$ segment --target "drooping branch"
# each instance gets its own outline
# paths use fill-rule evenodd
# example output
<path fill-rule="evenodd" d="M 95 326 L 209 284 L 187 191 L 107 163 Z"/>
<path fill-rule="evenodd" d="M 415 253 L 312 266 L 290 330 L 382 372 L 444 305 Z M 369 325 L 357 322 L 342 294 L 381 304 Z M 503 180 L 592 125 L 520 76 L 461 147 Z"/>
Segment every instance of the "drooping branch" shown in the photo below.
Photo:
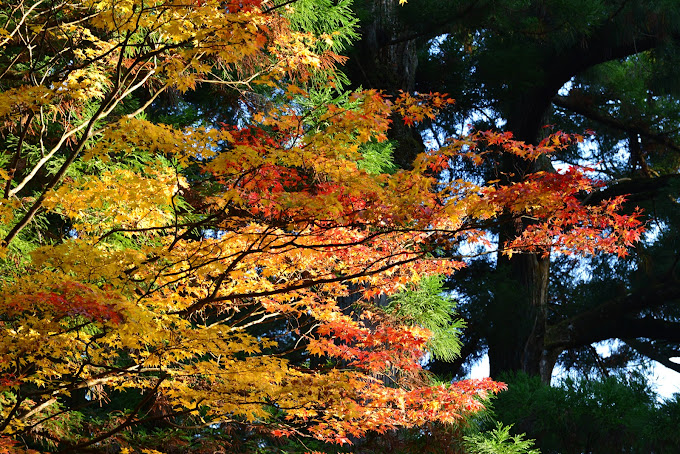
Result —
<path fill-rule="evenodd" d="M 624 342 L 641 354 L 653 360 L 658 362 L 664 366 L 679 373 L 680 373 L 680 364 L 673 362 L 666 356 L 657 351 L 651 346 L 648 343 L 642 342 L 636 339 L 626 339 Z M 676 354 L 680 355 L 680 353 Z"/>
<path fill-rule="evenodd" d="M 611 199 L 618 196 L 625 196 L 628 203 L 637 203 L 652 200 L 662 196 L 664 191 L 668 190 L 671 186 L 680 182 L 680 174 L 669 174 L 658 177 L 648 178 L 621 179 L 599 191 L 589 193 L 584 199 L 584 203 L 589 204 L 599 204 L 604 200 Z"/>
<path fill-rule="evenodd" d="M 656 307 L 680 300 L 680 282 L 669 278 L 654 285 L 627 295 L 614 298 L 585 313 L 580 314 L 548 327 L 546 334 L 545 348 L 549 350 L 570 348 L 588 345 L 595 342 L 616 338 L 624 339 L 637 338 L 641 337 L 676 342 L 680 342 L 680 323 L 670 322 L 649 317 L 637 318 L 636 314 L 642 310 Z"/>
<path fill-rule="evenodd" d="M 653 131 L 647 126 L 639 123 L 627 122 L 614 117 L 605 112 L 600 111 L 585 103 L 582 98 L 575 96 L 555 96 L 552 103 L 557 106 L 571 111 L 606 126 L 628 133 L 637 134 L 652 141 L 680 153 L 680 146 L 665 134 Z"/>
<path fill-rule="evenodd" d="M 575 76 L 590 68 L 602 63 L 623 58 L 656 48 L 669 39 L 678 39 L 677 33 L 669 31 L 660 20 L 650 18 L 644 29 L 632 30 L 628 36 L 621 37 L 619 29 L 631 29 L 627 26 L 611 18 L 582 40 L 575 41 L 571 46 L 557 52 L 552 49 L 541 49 L 549 56 L 540 64 L 543 77 L 530 88 L 522 93 L 510 115 L 508 126 L 518 139 L 532 143 L 537 140 L 539 132 L 544 123 L 545 113 L 561 87 Z M 626 18 L 616 17 L 622 21 Z"/>

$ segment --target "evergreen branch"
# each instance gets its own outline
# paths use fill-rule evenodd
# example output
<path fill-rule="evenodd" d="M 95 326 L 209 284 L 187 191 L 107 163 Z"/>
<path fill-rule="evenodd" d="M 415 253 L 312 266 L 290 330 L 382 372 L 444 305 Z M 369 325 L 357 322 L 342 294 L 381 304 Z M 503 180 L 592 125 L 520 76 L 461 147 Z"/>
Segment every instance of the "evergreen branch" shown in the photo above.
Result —
<path fill-rule="evenodd" d="M 652 131 L 647 127 L 639 124 L 629 123 L 618 119 L 606 113 L 596 110 L 580 99 L 574 96 L 555 96 L 552 101 L 554 105 L 568 110 L 604 125 L 624 132 L 637 134 L 675 151 L 680 153 L 680 146 L 665 134 Z"/>
<path fill-rule="evenodd" d="M 667 356 L 663 355 L 656 351 L 647 343 L 642 342 L 636 339 L 624 339 L 624 342 L 641 354 L 651 359 L 676 372 L 680 373 L 680 364 L 671 361 Z M 675 357 L 680 353 L 676 353 Z"/>

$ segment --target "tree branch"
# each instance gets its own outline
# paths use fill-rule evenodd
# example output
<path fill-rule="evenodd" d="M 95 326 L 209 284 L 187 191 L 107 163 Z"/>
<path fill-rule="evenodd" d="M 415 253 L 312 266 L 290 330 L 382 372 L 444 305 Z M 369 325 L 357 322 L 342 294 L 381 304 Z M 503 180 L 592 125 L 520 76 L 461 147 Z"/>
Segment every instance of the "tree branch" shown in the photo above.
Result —
<path fill-rule="evenodd" d="M 626 196 L 627 202 L 632 203 L 646 201 L 653 199 L 662 195 L 662 191 L 674 184 L 680 183 L 680 174 L 669 174 L 658 177 L 648 178 L 622 179 L 613 184 L 599 191 L 590 193 L 583 199 L 583 203 L 591 205 L 598 204 L 604 200 L 613 198 L 621 195 Z"/>
<path fill-rule="evenodd" d="M 636 339 L 626 339 L 623 341 L 632 348 L 637 351 L 641 354 L 655 361 L 676 372 L 680 373 L 680 364 L 674 363 L 667 357 L 654 350 L 649 344 L 643 342 Z"/>
<path fill-rule="evenodd" d="M 634 316 L 642 310 L 655 307 L 680 300 L 680 283 L 673 279 L 669 278 L 656 284 L 633 293 L 604 302 L 594 309 L 570 318 L 547 328 L 545 339 L 545 346 L 546 350 L 571 348 L 588 345 L 594 342 L 615 338 L 625 339 L 645 337 L 645 338 L 680 342 L 680 323 L 669 322 L 648 317 L 640 318 Z"/>
<path fill-rule="evenodd" d="M 71 446 L 59 451 L 60 453 L 77 452 L 83 448 L 104 440 L 127 427 L 135 424 L 134 418 L 144 405 L 150 401 L 155 395 L 163 381 L 169 377 L 169 375 L 165 374 L 159 377 L 154 387 L 149 389 L 128 416 L 125 421 L 113 429 L 91 439 L 87 441 Z"/>
<path fill-rule="evenodd" d="M 583 102 L 583 100 L 575 96 L 555 96 L 552 101 L 554 105 L 568 110 L 604 125 L 627 133 L 638 134 L 643 137 L 647 138 L 654 142 L 665 146 L 677 152 L 680 152 L 680 147 L 672 140 L 667 136 L 662 133 L 651 131 L 648 127 L 638 124 L 628 123 L 615 118 L 607 113 L 599 111 Z"/>

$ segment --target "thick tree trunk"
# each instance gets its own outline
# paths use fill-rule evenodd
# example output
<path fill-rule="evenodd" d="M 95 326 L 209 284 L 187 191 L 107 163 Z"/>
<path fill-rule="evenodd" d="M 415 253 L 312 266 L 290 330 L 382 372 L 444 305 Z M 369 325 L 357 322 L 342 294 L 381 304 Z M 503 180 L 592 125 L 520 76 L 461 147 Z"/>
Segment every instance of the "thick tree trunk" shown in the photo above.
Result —
<path fill-rule="evenodd" d="M 510 260 L 506 257 L 498 257 L 498 270 L 506 270 L 511 282 L 510 287 L 501 292 L 497 288 L 493 304 L 489 313 L 493 326 L 488 338 L 490 370 L 491 377 L 498 377 L 500 373 L 508 371 L 522 371 L 532 375 L 539 375 L 546 381 L 550 380 L 554 361 L 549 361 L 543 346 L 547 320 L 547 301 L 549 269 L 549 260 L 537 254 L 516 254 Z M 508 238 L 507 233 L 501 236 Z"/>
<path fill-rule="evenodd" d="M 368 3 L 371 18 L 361 23 L 361 39 L 356 45 L 347 67 L 350 78 L 355 85 L 383 90 L 387 95 L 396 95 L 401 91 L 414 92 L 416 71 L 418 63 L 416 43 L 414 39 L 404 39 L 410 32 L 398 19 L 398 2 L 391 0 L 373 0 Z M 422 139 L 416 130 L 405 125 L 401 118 L 395 115 L 392 119 L 393 123 L 387 138 L 395 142 L 394 161 L 401 168 L 410 168 L 415 157 L 425 149 Z"/>
<path fill-rule="evenodd" d="M 493 322 L 494 328 L 488 339 L 490 375 L 496 379 L 503 371 L 522 371 L 530 375 L 539 375 L 546 384 L 550 382 L 552 371 L 559 352 L 545 350 L 544 345 L 547 322 L 548 292 L 550 269 L 550 259 L 548 253 L 518 253 L 509 257 L 499 253 L 497 259 L 497 271 L 506 274 L 510 289 L 496 289 L 493 303 L 488 315 Z M 550 89 L 543 88 L 517 99 L 513 116 L 509 119 L 508 126 L 516 138 L 530 144 L 536 144 L 552 95 Z M 549 159 L 545 158 L 530 162 L 516 157 L 507 157 L 502 163 L 502 175 L 509 175 L 507 183 L 521 180 L 530 174 L 539 171 L 554 171 Z M 521 235 L 529 223 L 519 218 L 501 226 L 499 233 L 499 246 Z"/>

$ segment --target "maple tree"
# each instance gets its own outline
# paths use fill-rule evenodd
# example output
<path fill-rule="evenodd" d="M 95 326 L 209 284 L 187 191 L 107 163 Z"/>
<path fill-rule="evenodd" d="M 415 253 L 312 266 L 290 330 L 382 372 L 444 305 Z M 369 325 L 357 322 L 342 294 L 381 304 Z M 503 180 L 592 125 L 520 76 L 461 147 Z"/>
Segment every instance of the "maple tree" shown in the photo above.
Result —
<path fill-rule="evenodd" d="M 41 0 L 2 6 L 0 104 L 6 148 L 2 172 L 4 191 L 0 209 L 4 277 L 0 288 L 1 340 L 0 446 L 19 452 L 32 448 L 71 453 L 88 449 L 157 452 L 161 444 L 136 437 L 132 429 L 147 425 L 167 427 L 164 449 L 189 449 L 179 433 L 198 434 L 237 423 L 260 428 L 276 436 L 307 436 L 342 444 L 367 433 L 434 422 L 450 423 L 482 408 L 482 398 L 504 387 L 486 378 L 430 387 L 420 364 L 432 333 L 405 317 L 374 304 L 376 295 L 392 295 L 433 274 L 449 274 L 466 265 L 464 259 L 440 261 L 433 252 L 463 243 L 489 243 L 483 232 L 488 226 L 532 216 L 531 228 L 503 248 L 508 254 L 533 250 L 589 253 L 597 250 L 621 254 L 643 231 L 636 216 L 619 214 L 620 197 L 587 206 L 578 196 L 597 187 L 580 169 L 558 174 L 538 174 L 522 182 L 481 185 L 462 179 L 440 180 L 452 161 L 466 159 L 479 164 L 499 152 L 530 161 L 581 139 L 557 133 L 535 146 L 519 143 L 505 133 L 481 132 L 453 139 L 436 152 L 420 154 L 410 170 L 391 174 L 370 172 L 362 167 L 362 148 L 385 140 L 395 111 L 409 124 L 432 118 L 450 102 L 441 94 L 386 96 L 372 90 L 353 93 L 344 103 L 316 105 L 296 82 L 342 60 L 328 47 L 336 35 L 294 30 L 288 17 L 294 7 L 260 2 L 83 1 L 76 3 L 46 3 Z M 248 112 L 248 120 L 236 125 L 176 127 L 147 120 L 144 113 L 164 92 L 192 90 L 204 84 L 217 84 L 248 92 L 255 83 L 277 88 L 289 101 Z M 284 338 L 306 353 L 308 365 L 292 364 L 278 348 Z M 260 336 L 255 329 L 276 320 L 284 325 L 283 332 Z M 95 405 L 104 408 L 103 420 L 88 421 L 82 416 Z M 126 396 L 132 403 L 106 411 L 113 396 Z M 356 301 L 348 308 L 338 301 L 354 293 Z"/>

